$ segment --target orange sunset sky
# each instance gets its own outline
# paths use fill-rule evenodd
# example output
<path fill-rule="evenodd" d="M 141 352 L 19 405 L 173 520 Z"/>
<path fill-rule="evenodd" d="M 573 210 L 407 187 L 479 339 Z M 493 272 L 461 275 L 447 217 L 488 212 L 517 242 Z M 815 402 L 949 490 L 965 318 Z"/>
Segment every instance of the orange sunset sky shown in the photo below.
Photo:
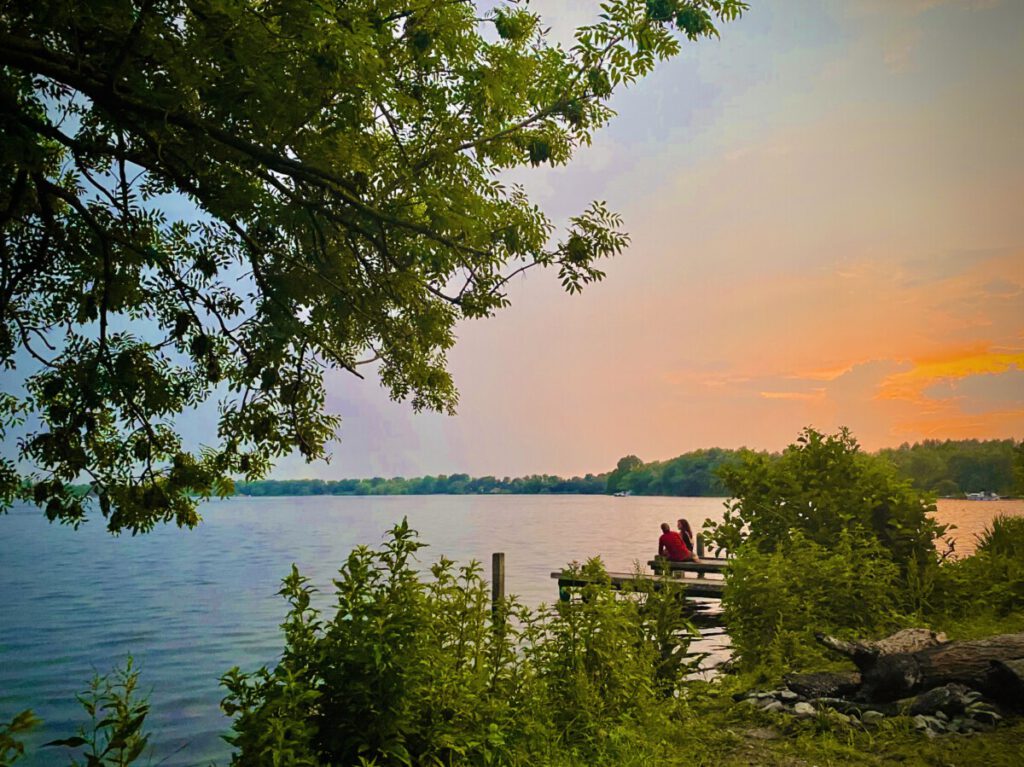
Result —
<path fill-rule="evenodd" d="M 375 383 L 338 374 L 329 380 L 328 407 L 345 418 L 330 466 L 285 459 L 274 475 L 337 477 L 467 472 L 476 475 L 606 472 L 626 453 L 651 461 L 710 446 L 782 449 L 806 424 L 827 431 L 846 424 L 868 450 L 931 438 L 1024 438 L 1024 1 L 915 0 L 820 2 L 752 0 L 749 14 L 722 29 L 721 40 L 687 44 L 684 53 L 612 103 L 620 114 L 568 168 L 523 171 L 515 176 L 557 222 L 598 198 L 622 214 L 633 241 L 626 254 L 606 264 L 607 280 L 572 297 L 561 292 L 554 273 L 529 272 L 510 291 L 512 306 L 493 319 L 464 324 L 449 362 L 462 396 L 458 416 L 414 415 L 408 405 L 391 403 Z M 597 2 L 532 1 L 558 40 L 593 17 Z"/>

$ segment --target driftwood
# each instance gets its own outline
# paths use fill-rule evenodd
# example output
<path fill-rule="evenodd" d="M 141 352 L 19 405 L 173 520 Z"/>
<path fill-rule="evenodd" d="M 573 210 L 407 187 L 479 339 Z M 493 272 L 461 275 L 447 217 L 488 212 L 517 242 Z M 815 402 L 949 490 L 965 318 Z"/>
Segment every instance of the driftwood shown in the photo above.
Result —
<path fill-rule="evenodd" d="M 861 675 L 856 672 L 817 672 L 815 673 L 790 673 L 785 675 L 783 679 L 785 686 L 805 699 L 828 698 L 840 698 L 855 694 L 859 689 L 862 682 Z"/>
<path fill-rule="evenodd" d="M 946 642 L 945 637 L 923 629 L 905 630 L 881 642 L 865 643 L 850 642 L 819 634 L 817 640 L 826 646 L 851 658 L 860 671 L 863 681 L 856 698 L 865 701 L 893 701 L 953 683 L 966 685 L 993 698 L 1015 706 L 1024 704 L 1021 693 L 1024 688 L 1024 633 L 998 635 L 981 640 Z"/>
<path fill-rule="evenodd" d="M 1007 694 L 1019 701 L 1019 706 L 1024 708 L 1024 658 L 1015 660 L 998 660 L 993 662 L 992 674 L 995 682 L 1006 690 Z"/>

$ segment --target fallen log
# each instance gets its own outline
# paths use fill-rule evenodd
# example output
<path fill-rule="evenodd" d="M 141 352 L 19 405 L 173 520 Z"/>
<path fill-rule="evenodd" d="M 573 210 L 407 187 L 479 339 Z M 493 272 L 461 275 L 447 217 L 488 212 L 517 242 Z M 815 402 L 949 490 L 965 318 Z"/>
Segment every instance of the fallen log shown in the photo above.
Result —
<path fill-rule="evenodd" d="M 1024 658 L 1015 660 L 1001 660 L 993 661 L 992 673 L 996 682 L 1006 689 L 1007 693 L 1018 701 L 1018 708 L 1024 708 Z"/>
<path fill-rule="evenodd" d="M 783 676 L 783 681 L 787 688 L 805 699 L 826 698 L 841 698 L 855 694 L 859 689 L 862 682 L 860 673 L 854 672 L 817 672 L 815 673 L 790 673 Z"/>
<path fill-rule="evenodd" d="M 892 701 L 952 683 L 963 684 L 1012 705 L 1020 705 L 1019 690 L 1021 666 L 1014 662 L 1024 660 L 1024 633 L 998 635 L 978 640 L 951 642 L 941 642 L 944 638 L 924 630 L 916 630 L 895 641 L 899 635 L 874 643 L 849 642 L 820 634 L 817 640 L 826 646 L 851 658 L 861 673 L 862 684 L 857 696 L 862 701 Z"/>

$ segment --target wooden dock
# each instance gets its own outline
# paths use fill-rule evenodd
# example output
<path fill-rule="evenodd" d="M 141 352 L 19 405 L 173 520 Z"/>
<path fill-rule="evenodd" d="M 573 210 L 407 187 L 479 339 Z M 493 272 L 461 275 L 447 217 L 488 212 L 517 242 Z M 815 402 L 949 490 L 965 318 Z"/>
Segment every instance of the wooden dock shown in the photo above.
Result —
<path fill-rule="evenodd" d="M 725 587 L 724 572 L 727 563 L 725 559 L 706 558 L 699 563 L 689 562 L 664 562 L 660 560 L 650 560 L 647 565 L 654 571 L 650 573 L 637 573 L 611 572 L 607 573 L 613 589 L 624 591 L 635 591 L 638 587 L 638 581 L 644 581 L 652 584 L 655 589 L 660 589 L 663 581 L 660 576 L 661 568 L 668 567 L 673 586 L 677 585 L 684 589 L 685 596 L 712 599 L 721 599 Z M 591 581 L 579 574 L 566 571 L 551 572 L 551 578 L 558 581 L 559 592 L 561 599 L 567 599 L 569 595 L 568 589 L 586 586 Z M 720 577 L 706 578 L 709 573 Z M 686 577 L 692 573 L 697 577 Z"/>

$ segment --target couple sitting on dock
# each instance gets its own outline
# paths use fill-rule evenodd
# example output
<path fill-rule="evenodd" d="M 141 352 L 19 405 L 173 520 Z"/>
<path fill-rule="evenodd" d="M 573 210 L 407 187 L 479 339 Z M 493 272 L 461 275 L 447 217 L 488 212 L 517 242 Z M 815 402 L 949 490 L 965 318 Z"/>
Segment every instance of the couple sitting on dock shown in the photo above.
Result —
<path fill-rule="evenodd" d="M 690 561 L 699 563 L 701 561 L 694 552 L 693 537 L 689 523 L 684 518 L 677 521 L 678 531 L 672 531 L 667 522 L 661 524 L 662 534 L 659 539 L 658 546 L 658 556 L 666 558 L 671 562 L 683 562 Z"/>

